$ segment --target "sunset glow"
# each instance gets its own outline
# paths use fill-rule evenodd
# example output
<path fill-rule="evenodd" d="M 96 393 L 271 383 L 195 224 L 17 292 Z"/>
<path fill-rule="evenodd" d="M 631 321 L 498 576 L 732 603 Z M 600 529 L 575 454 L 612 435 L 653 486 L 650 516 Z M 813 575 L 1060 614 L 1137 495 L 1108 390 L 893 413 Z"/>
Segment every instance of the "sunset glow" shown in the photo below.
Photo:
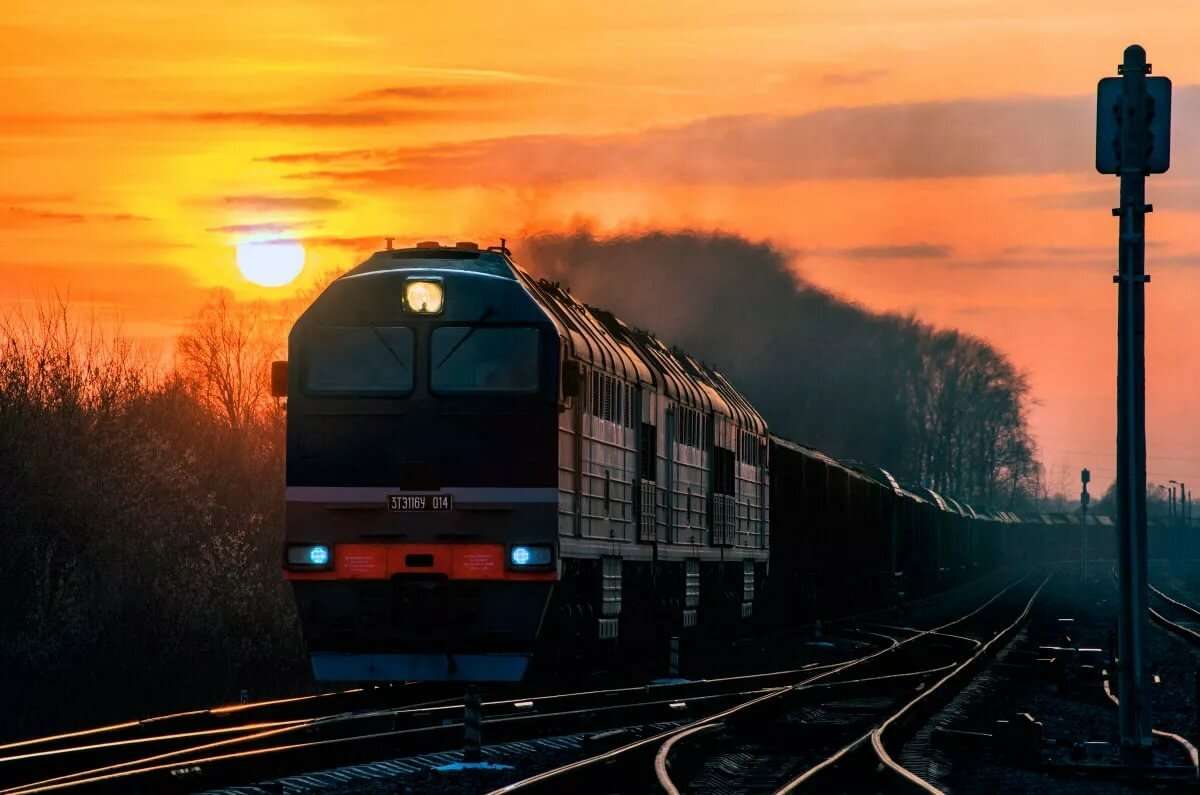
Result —
<path fill-rule="evenodd" d="M 1091 466 L 1101 491 L 1114 476 L 1115 295 L 1115 181 L 1092 168 L 1096 79 L 1113 73 L 1123 46 L 1137 38 L 1176 84 L 1173 172 L 1151 184 L 1148 385 L 1149 478 L 1200 481 L 1200 425 L 1194 418 L 1198 375 L 1194 298 L 1200 291 L 1200 145 L 1189 131 L 1200 118 L 1200 50 L 1195 47 L 1192 3 L 1166 2 L 1142 10 L 1136 31 L 1117 2 L 849 2 L 678 4 L 519 3 L 501 13 L 489 3 L 300 5 L 271 0 L 238 8 L 236 25 L 210 5 L 114 3 L 6 4 L 0 58 L 6 101 L 0 115 L 0 303 L 14 308 L 59 290 L 161 351 L 216 287 L 242 299 L 287 299 L 383 247 L 383 239 L 499 242 L 542 230 L 716 229 L 774 243 L 790 252 L 797 273 L 869 309 L 907 313 L 984 337 L 1029 372 L 1036 404 L 1031 417 L 1051 487 L 1076 491 L 1079 467 Z"/>

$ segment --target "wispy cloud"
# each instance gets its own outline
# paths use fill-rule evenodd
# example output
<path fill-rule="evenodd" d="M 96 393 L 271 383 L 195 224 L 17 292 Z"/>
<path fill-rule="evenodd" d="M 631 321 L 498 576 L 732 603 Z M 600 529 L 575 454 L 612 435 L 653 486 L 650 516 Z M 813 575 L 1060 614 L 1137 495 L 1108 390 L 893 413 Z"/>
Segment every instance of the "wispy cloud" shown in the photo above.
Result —
<path fill-rule="evenodd" d="M 148 123 L 217 126 L 316 128 L 365 128 L 451 120 L 476 113 L 474 109 L 463 106 L 448 106 L 347 108 L 340 102 L 326 106 L 295 108 L 201 109 L 189 111 L 129 111 L 89 114 L 72 114 L 68 113 L 0 115 L 0 129 L 30 131 L 114 124 L 121 125 Z"/>
<path fill-rule="evenodd" d="M 384 247 L 385 235 L 346 236 L 294 236 L 271 238 L 253 242 L 252 245 L 287 245 L 299 243 L 305 246 L 323 247 L 354 251 L 378 250 Z"/>
<path fill-rule="evenodd" d="M 162 113 L 150 114 L 153 119 L 160 121 L 201 124 L 325 128 L 330 127 L 372 127 L 408 122 L 423 122 L 463 113 L 462 109 L 408 109 L 390 108 L 386 109 L 342 110 L 218 110 L 179 113 Z"/>
<path fill-rule="evenodd" d="M 389 150 L 383 149 L 357 149 L 355 150 L 337 150 L 291 153 L 273 155 L 256 159 L 257 162 L 268 162 L 285 164 L 296 163 L 331 163 L 353 161 L 368 161 L 387 158 Z"/>
<path fill-rule="evenodd" d="M 1116 179 L 1106 188 L 1078 190 L 1033 196 L 1028 199 L 1034 206 L 1045 209 L 1092 210 L 1111 208 L 1119 202 Z M 1174 210 L 1193 211 L 1200 210 L 1200 181 L 1169 176 L 1154 179 L 1148 191 L 1148 198 L 1161 210 Z M 1187 153 L 1187 149 L 1196 145 L 1192 138 L 1175 142 L 1176 162 L 1195 157 L 1200 151 Z"/>
<path fill-rule="evenodd" d="M 821 83 L 832 86 L 856 86 L 876 82 L 891 74 L 891 70 L 883 68 L 868 69 L 834 72 L 829 72 L 821 75 Z"/>
<path fill-rule="evenodd" d="M 72 194 L 64 193 L 0 193 L 0 205 L 54 204 L 74 201 L 76 197 Z"/>
<path fill-rule="evenodd" d="M 12 206 L 0 209 L 0 226 L 11 228 L 48 224 L 74 224 L 90 222 L 139 222 L 152 220 L 148 217 L 129 213 L 101 213 L 53 211 L 26 207 Z"/>
<path fill-rule="evenodd" d="M 1162 256 L 1156 255 L 1151 258 L 1148 264 L 1155 266 L 1168 266 L 1191 267 L 1200 266 L 1200 253 L 1195 252 L 1189 253 Z"/>
<path fill-rule="evenodd" d="M 511 92 L 511 87 L 496 83 L 476 84 L 445 84 L 399 85 L 388 86 L 361 92 L 347 97 L 350 102 L 377 101 L 439 102 L 448 101 L 476 101 Z"/>
<path fill-rule="evenodd" d="M 193 313 L 204 297 L 202 289 L 186 270 L 163 262 L 129 262 L 118 264 L 85 260 L 81 262 L 29 262 L 14 257 L 0 261 L 0 272 L 5 273 L 5 279 L 0 280 L 0 302 L 39 300 L 58 297 L 73 307 L 95 307 L 114 311 L 132 321 L 155 321 L 173 324 Z"/>
<path fill-rule="evenodd" d="M 953 251 L 951 247 L 943 244 L 915 243 L 911 244 L 871 245 L 842 248 L 817 248 L 804 250 L 800 253 L 809 256 L 818 256 L 839 258 L 857 261 L 929 259 L 944 259 L 949 257 Z"/>
<path fill-rule="evenodd" d="M 1001 256 L 1012 257 L 1046 257 L 1063 258 L 1096 257 L 1111 254 L 1113 250 L 1111 247 L 1089 246 L 1075 246 L 1031 245 L 1021 245 L 1007 246 L 1000 251 Z"/>
<path fill-rule="evenodd" d="M 279 234 L 290 231 L 322 226 L 322 221 L 309 220 L 311 221 L 277 222 L 234 224 L 207 228 L 207 232 L 234 233 L 249 233 Z"/>
<path fill-rule="evenodd" d="M 353 150 L 353 154 L 281 155 L 291 162 L 347 166 L 295 172 L 292 178 L 392 187 L 397 185 L 438 187 L 542 184 L 604 180 L 620 182 L 766 184 L 816 179 L 867 179 L 896 180 L 1091 172 L 1093 168 L 1094 97 L 1069 97 L 1020 97 L 831 108 L 797 115 L 757 115 L 707 118 L 684 125 L 611 135 L 529 135 L 384 150 Z M 1200 125 L 1200 89 L 1177 86 L 1174 101 L 1177 126 Z M 1180 161 L 1200 157 L 1200 138 L 1177 141 L 1175 156 Z"/>
<path fill-rule="evenodd" d="M 326 196 L 302 195 L 285 195 L 243 194 L 241 195 L 228 195 L 209 200 L 205 203 L 244 210 L 265 212 L 276 211 L 292 211 L 307 210 L 311 211 L 332 210 L 342 206 L 338 199 Z"/>

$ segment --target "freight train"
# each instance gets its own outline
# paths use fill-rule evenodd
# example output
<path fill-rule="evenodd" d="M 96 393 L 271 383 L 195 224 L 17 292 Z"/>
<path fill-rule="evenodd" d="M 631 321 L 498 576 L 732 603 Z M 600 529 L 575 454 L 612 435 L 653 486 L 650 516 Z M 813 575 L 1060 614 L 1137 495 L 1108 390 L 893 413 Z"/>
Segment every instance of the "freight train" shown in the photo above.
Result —
<path fill-rule="evenodd" d="M 426 244 L 380 251 L 332 283 L 298 319 L 289 335 L 288 361 L 274 363 L 272 388 L 287 399 L 285 576 L 290 579 L 317 681 L 520 680 L 542 661 L 652 647 L 663 634 L 732 634 L 754 624 L 789 624 L 887 606 L 973 577 L 1040 550 L 1037 531 L 1012 513 L 982 510 L 896 478 L 881 468 L 844 462 L 773 435 L 755 407 L 720 372 L 605 311 L 583 304 L 561 285 L 535 278 L 516 265 L 506 247 Z"/>

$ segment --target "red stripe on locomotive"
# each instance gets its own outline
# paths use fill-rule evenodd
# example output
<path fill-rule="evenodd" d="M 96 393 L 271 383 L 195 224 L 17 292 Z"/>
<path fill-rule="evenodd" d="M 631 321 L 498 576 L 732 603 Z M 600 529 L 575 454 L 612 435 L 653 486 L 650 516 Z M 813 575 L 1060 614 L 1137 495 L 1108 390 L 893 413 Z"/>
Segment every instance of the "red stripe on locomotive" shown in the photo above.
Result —
<path fill-rule="evenodd" d="M 398 574 L 441 574 L 452 580 L 554 581 L 558 579 L 557 571 L 514 571 L 505 566 L 505 546 L 498 544 L 340 544 L 334 546 L 334 569 L 329 571 L 284 571 L 288 580 L 382 580 Z M 420 559 L 413 566 L 412 558 Z"/>

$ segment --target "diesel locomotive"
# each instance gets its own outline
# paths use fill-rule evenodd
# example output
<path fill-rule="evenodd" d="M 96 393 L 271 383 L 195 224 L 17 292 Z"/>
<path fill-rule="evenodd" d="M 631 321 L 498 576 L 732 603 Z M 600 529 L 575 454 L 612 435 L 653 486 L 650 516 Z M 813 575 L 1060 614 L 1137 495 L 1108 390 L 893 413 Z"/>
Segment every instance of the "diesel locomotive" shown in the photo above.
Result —
<path fill-rule="evenodd" d="M 516 265 L 506 247 L 423 245 L 380 251 L 332 283 L 298 319 L 289 336 L 288 361 L 275 364 L 272 389 L 287 398 L 286 531 L 283 567 L 293 589 L 317 681 L 520 680 L 537 661 L 594 649 L 648 648 L 660 634 L 734 633 L 753 623 L 785 624 L 878 607 L 962 580 L 1034 550 L 1020 541 L 1021 520 L 1013 514 L 981 511 L 867 466 L 839 461 L 771 434 L 754 406 L 718 371 L 602 310 L 583 304 L 561 285 L 535 278 Z"/>

